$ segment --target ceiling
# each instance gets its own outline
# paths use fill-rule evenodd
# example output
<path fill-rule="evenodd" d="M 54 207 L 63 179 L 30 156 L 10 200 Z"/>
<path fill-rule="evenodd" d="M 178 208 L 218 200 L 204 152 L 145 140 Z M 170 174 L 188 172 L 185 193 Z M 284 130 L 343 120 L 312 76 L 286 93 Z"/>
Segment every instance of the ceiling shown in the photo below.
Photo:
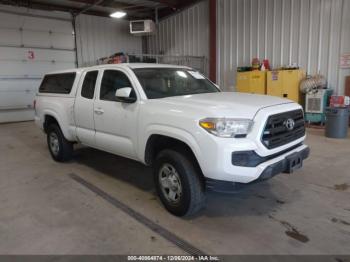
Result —
<path fill-rule="evenodd" d="M 62 11 L 69 12 L 75 15 L 82 14 L 81 13 L 99 16 L 109 16 L 109 14 L 118 10 L 124 10 L 127 14 L 126 19 L 130 20 L 137 19 L 155 19 L 156 10 L 158 10 L 158 18 L 160 19 L 168 16 L 200 1 L 201 0 L 0 0 L 0 4 L 24 7 L 43 10 Z"/>

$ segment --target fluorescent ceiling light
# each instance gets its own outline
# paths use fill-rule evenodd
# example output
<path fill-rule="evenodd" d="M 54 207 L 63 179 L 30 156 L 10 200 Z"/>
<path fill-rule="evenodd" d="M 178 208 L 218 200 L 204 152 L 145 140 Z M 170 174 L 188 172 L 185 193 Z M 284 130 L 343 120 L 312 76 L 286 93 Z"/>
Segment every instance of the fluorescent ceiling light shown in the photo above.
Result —
<path fill-rule="evenodd" d="M 115 18 L 121 18 L 125 16 L 126 14 L 126 12 L 121 11 L 117 11 L 115 12 L 111 14 L 110 13 L 110 17 Z"/>

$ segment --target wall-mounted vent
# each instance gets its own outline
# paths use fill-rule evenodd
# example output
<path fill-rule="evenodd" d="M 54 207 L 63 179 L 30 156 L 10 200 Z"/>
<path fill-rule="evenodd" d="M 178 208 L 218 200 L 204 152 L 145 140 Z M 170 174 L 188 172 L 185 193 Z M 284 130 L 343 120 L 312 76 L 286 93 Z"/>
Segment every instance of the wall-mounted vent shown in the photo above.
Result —
<path fill-rule="evenodd" d="M 151 20 L 137 20 L 135 21 L 130 21 L 130 33 L 134 35 L 149 35 L 155 33 L 156 28 L 155 23 Z"/>

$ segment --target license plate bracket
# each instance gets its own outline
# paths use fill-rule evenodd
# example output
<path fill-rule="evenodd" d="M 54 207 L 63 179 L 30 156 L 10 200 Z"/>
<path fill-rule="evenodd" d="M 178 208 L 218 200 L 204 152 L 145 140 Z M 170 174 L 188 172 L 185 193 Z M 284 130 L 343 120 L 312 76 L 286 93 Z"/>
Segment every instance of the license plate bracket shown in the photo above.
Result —
<path fill-rule="evenodd" d="M 287 162 L 286 171 L 284 172 L 288 173 L 292 173 L 296 170 L 301 168 L 303 165 L 303 159 L 301 153 L 297 152 L 294 153 L 286 157 Z"/>

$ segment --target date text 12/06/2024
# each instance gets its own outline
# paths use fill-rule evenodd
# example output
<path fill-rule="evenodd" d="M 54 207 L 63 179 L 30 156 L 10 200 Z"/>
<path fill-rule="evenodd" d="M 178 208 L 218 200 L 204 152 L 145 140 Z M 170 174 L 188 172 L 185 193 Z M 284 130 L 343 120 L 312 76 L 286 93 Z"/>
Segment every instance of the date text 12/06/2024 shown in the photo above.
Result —
<path fill-rule="evenodd" d="M 128 256 L 127 259 L 129 261 L 220 261 L 219 257 L 215 256 L 202 255 L 196 256 L 172 256 L 166 255 L 168 256 L 155 255 L 157 256 Z"/>

